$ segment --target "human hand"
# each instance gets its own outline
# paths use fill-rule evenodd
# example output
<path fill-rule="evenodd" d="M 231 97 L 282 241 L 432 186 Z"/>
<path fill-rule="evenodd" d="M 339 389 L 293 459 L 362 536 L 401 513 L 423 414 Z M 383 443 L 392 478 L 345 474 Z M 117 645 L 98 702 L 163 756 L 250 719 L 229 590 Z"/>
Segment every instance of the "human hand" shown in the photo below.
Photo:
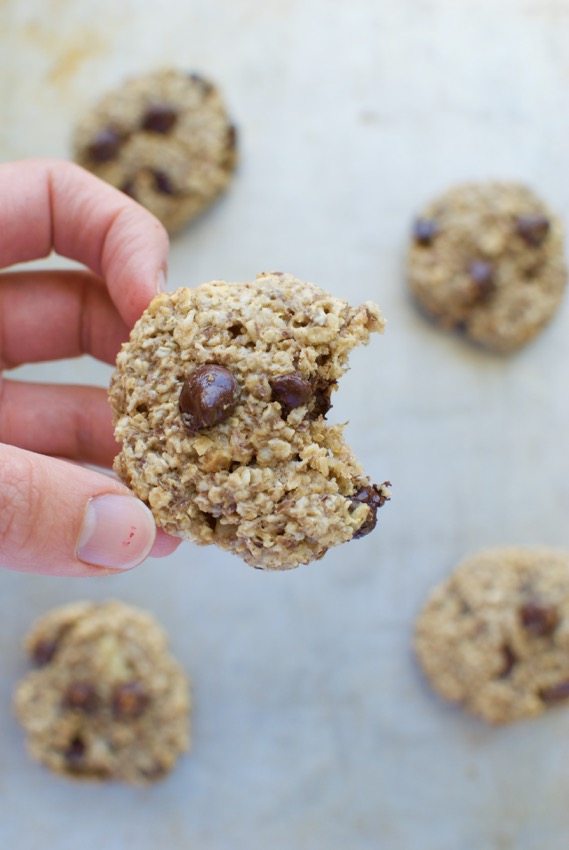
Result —
<path fill-rule="evenodd" d="M 160 223 L 134 201 L 70 162 L 49 160 L 31 160 L 0 165 L 0 268 L 46 256 L 52 251 L 83 263 L 90 271 L 46 271 L 6 272 L 0 275 L 0 566 L 30 572 L 80 576 L 98 575 L 134 567 L 150 555 L 168 555 L 179 543 L 156 529 L 150 510 L 116 480 L 63 459 L 109 467 L 116 452 L 106 391 L 95 387 L 25 383 L 2 379 L 2 371 L 22 364 L 77 356 L 86 353 L 111 364 L 128 332 L 163 283 L 168 251 L 168 236 Z"/>

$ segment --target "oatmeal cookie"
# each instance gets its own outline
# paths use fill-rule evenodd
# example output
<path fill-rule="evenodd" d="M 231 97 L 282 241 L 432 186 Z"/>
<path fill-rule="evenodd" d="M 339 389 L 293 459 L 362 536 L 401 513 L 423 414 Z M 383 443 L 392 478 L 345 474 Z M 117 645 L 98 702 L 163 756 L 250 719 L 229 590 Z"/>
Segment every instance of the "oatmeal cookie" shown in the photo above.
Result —
<path fill-rule="evenodd" d="M 494 351 L 508 353 L 525 345 L 550 321 L 562 298 L 567 278 L 561 222 L 529 188 L 514 183 L 490 182 L 464 184 L 451 189 L 426 207 L 414 224 L 408 259 L 408 278 L 411 289 L 419 303 L 442 327 L 464 331 L 471 340 Z"/>
<path fill-rule="evenodd" d="M 168 68 L 131 79 L 102 98 L 77 127 L 73 143 L 75 159 L 79 164 L 134 198 L 159 218 L 170 232 L 176 231 L 205 208 L 227 187 L 236 163 L 237 130 L 230 120 L 217 88 L 202 76 Z"/>
<path fill-rule="evenodd" d="M 385 326 L 378 307 L 368 302 L 357 309 L 290 275 L 270 272 L 247 284 L 215 282 L 158 296 L 141 317 L 119 355 L 110 391 L 117 441 L 123 446 L 114 466 L 121 478 L 151 509 L 158 525 L 169 533 L 203 544 L 216 543 L 259 568 L 286 569 L 320 558 L 331 546 L 365 535 L 375 527 L 377 510 L 390 495 L 386 485 L 373 486 L 343 440 L 341 425 L 328 425 L 324 419 L 339 378 L 346 370 L 349 351 Z"/>
<path fill-rule="evenodd" d="M 144 785 L 165 776 L 188 746 L 189 691 L 187 679 L 182 669 L 169 653 L 165 634 L 150 615 L 116 601 L 101 604 L 81 602 L 53 610 L 39 620 L 26 638 L 26 649 L 38 669 L 29 673 L 18 685 L 15 695 L 16 714 L 27 735 L 28 747 L 32 756 L 52 770 L 74 779 L 119 780 Z"/>
<path fill-rule="evenodd" d="M 465 560 L 450 577 L 433 591 L 417 621 L 415 644 L 420 663 L 434 689 L 447 699 L 458 703 L 490 723 L 506 723 L 538 715 L 551 705 L 569 700 L 569 553 L 546 549 L 518 548 L 496 548 L 481 552 Z"/>

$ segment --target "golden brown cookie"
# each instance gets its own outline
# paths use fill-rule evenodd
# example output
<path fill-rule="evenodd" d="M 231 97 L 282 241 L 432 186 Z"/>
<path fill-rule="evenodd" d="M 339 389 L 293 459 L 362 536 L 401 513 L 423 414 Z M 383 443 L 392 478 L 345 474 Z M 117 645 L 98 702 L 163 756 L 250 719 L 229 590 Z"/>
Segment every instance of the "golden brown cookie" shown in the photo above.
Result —
<path fill-rule="evenodd" d="M 530 189 L 516 183 L 490 182 L 465 184 L 453 188 L 426 206 L 414 223 L 408 258 L 408 279 L 412 292 L 424 310 L 443 327 L 461 330 L 473 341 L 497 352 L 510 352 L 528 343 L 552 318 L 563 296 L 567 278 L 561 222 Z"/>
<path fill-rule="evenodd" d="M 176 231 L 210 204 L 228 186 L 236 161 L 237 130 L 229 118 L 217 88 L 202 76 L 170 68 L 130 79 L 103 97 L 78 125 L 74 139 L 74 156 L 78 163 L 129 195 L 149 209 L 171 232 Z"/>
<path fill-rule="evenodd" d="M 539 548 L 497 548 L 483 551 L 463 561 L 445 582 L 434 589 L 417 620 L 415 644 L 420 663 L 434 689 L 447 699 L 458 703 L 490 723 L 505 723 L 538 715 L 551 705 L 563 703 L 569 698 L 569 553 Z"/>
<path fill-rule="evenodd" d="M 53 771 L 75 779 L 109 780 L 116 779 L 143 785 L 164 777 L 189 745 L 189 693 L 187 677 L 169 653 L 165 634 L 150 615 L 117 601 L 102 603 L 81 602 L 53 610 L 39 620 L 27 636 L 26 647 L 32 662 L 40 668 L 28 674 L 18 685 L 15 695 L 15 712 L 25 730 L 30 754 Z"/>
<path fill-rule="evenodd" d="M 254 567 L 285 570 L 320 557 L 332 546 L 364 535 L 374 528 L 378 509 L 390 495 L 385 485 L 373 486 L 343 440 L 342 426 L 326 424 L 325 417 L 338 380 L 346 370 L 349 351 L 385 325 L 378 308 L 370 302 L 356 308 L 291 275 L 270 272 L 249 283 L 214 282 L 158 296 L 139 320 L 119 355 L 110 391 L 117 441 L 123 446 L 114 467 L 133 492 L 150 507 L 158 525 L 168 532 L 204 544 L 214 543 L 237 554 Z"/>

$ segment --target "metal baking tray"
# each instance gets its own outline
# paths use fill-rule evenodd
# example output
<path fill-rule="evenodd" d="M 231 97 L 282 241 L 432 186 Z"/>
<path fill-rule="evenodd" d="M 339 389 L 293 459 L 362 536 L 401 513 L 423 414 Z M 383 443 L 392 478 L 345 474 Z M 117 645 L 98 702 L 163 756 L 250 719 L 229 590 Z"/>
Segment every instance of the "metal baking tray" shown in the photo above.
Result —
<path fill-rule="evenodd" d="M 245 280 L 266 269 L 288 270 L 354 302 L 377 299 L 389 321 L 386 335 L 355 353 L 330 415 L 333 422 L 349 420 L 348 437 L 372 477 L 393 481 L 393 501 L 381 511 L 377 533 L 329 553 L 322 561 L 282 575 L 256 572 L 223 552 L 186 545 L 166 561 L 149 561 L 128 575 L 84 582 L 3 572 L 0 576 L 0 847 L 16 850 L 124 850 L 189 850 L 400 850 L 566 850 L 569 831 L 569 711 L 553 710 L 539 720 L 493 730 L 439 701 L 424 685 L 409 648 L 413 619 L 429 588 L 469 551 L 499 543 L 568 545 L 569 496 L 567 467 L 569 332 L 567 304 L 537 342 L 510 359 L 492 357 L 430 327 L 410 305 L 403 281 L 403 253 L 410 217 L 429 196 L 462 179 L 502 177 L 526 180 L 564 216 L 569 212 L 567 153 L 569 4 L 560 0 L 356 0 L 162 0 L 161 4 L 93 0 L 6 0 L 0 6 L 1 158 L 68 155 L 70 127 L 91 101 L 130 72 L 173 63 L 208 73 L 220 83 L 241 131 L 241 167 L 229 193 L 173 242 L 169 286 L 192 285 L 214 278 Z M 52 776 L 26 758 L 20 731 L 9 709 L 12 687 L 27 667 L 19 643 L 29 623 L 48 608 L 81 597 L 117 597 L 153 611 L 170 633 L 173 649 L 194 680 L 193 750 L 165 782 L 143 791 L 115 785 L 76 785 Z M 19 369 L 21 379 L 107 383 L 109 369 L 85 360 Z"/>

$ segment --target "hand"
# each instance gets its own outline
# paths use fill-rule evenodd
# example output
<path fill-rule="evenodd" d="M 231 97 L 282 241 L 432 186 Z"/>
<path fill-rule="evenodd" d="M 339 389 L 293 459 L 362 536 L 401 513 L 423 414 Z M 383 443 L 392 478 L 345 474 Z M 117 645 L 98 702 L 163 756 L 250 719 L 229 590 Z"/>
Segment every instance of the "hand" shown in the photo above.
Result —
<path fill-rule="evenodd" d="M 153 216 L 126 196 L 74 165 L 63 161 L 35 160 L 0 165 L 0 268 L 57 253 L 81 262 L 91 270 L 6 272 L 0 275 L 0 371 L 27 363 L 78 356 L 85 353 L 111 364 L 132 326 L 159 289 L 166 270 L 168 240 L 164 229 Z M 18 570 L 62 575 L 91 576 L 134 567 L 150 554 L 163 555 L 175 550 L 178 541 L 157 531 L 150 511 L 118 481 L 62 459 L 109 467 L 117 451 L 105 390 L 93 387 L 32 384 L 3 379 L 0 373 L 0 566 Z"/>

